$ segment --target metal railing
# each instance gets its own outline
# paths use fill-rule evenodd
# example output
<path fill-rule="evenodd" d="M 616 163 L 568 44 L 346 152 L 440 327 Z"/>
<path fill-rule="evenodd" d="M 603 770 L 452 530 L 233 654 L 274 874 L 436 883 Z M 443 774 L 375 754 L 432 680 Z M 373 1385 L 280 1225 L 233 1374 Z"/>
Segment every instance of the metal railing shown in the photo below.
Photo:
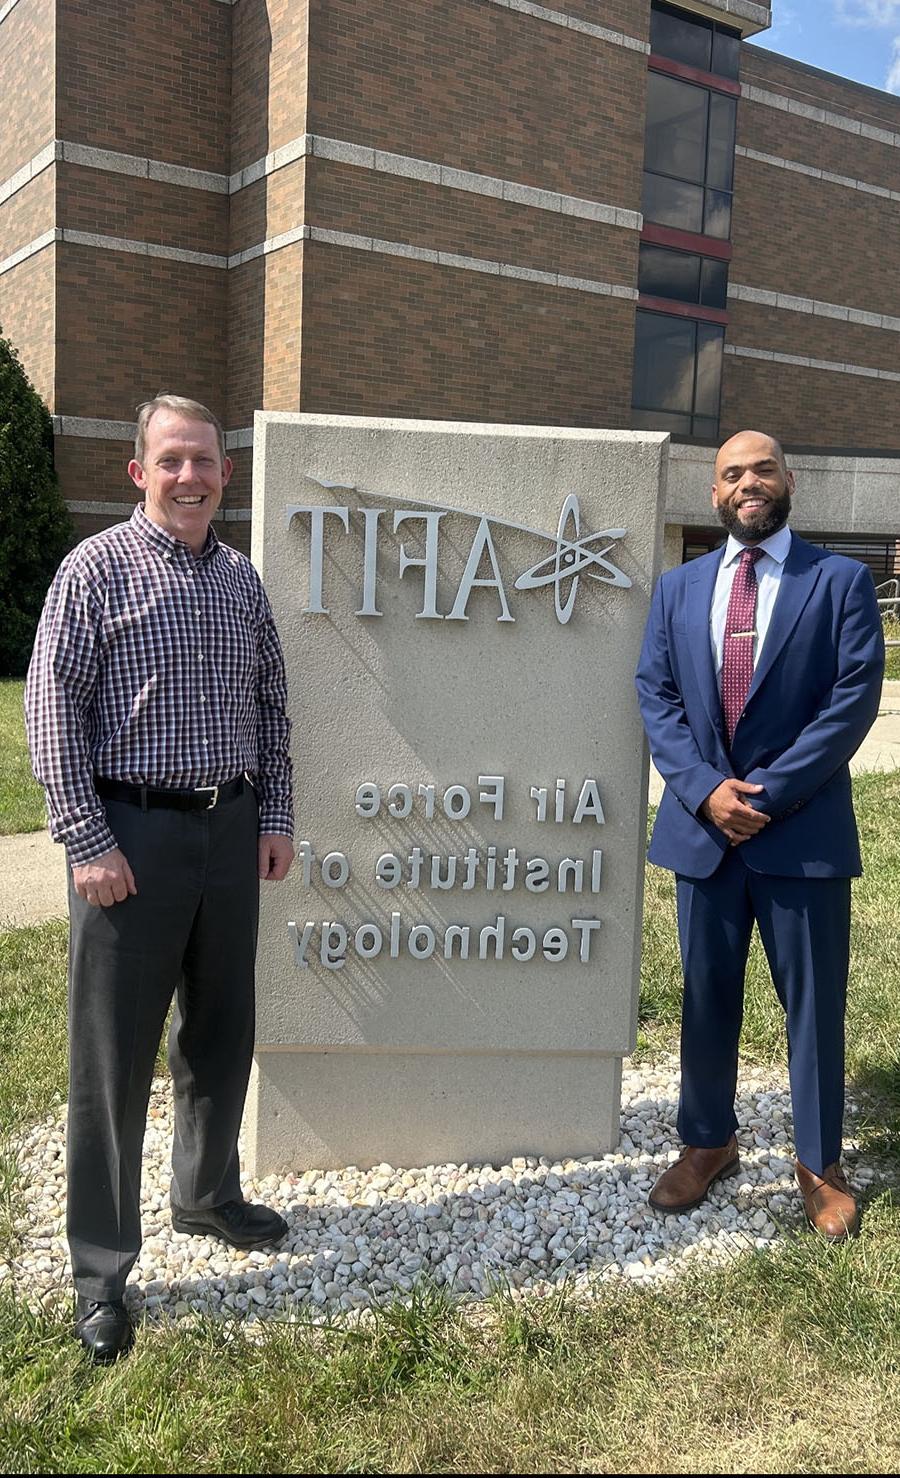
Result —
<path fill-rule="evenodd" d="M 900 578 L 896 577 L 876 585 L 876 592 L 877 602 L 884 615 L 890 610 L 893 614 L 894 618 L 900 620 Z M 887 639 L 885 645 L 889 647 L 900 647 L 900 639 Z"/>

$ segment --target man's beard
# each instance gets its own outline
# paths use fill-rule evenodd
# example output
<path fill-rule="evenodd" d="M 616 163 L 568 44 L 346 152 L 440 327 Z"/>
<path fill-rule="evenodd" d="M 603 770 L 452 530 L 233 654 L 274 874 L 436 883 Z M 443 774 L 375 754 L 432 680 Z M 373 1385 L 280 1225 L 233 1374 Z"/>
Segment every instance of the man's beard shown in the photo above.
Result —
<path fill-rule="evenodd" d="M 790 510 L 791 500 L 789 492 L 774 498 L 752 514 L 746 521 L 742 521 L 737 510 L 731 503 L 719 505 L 717 510 L 719 519 L 724 528 L 739 541 L 748 544 L 758 543 L 780 530 L 787 522 Z"/>

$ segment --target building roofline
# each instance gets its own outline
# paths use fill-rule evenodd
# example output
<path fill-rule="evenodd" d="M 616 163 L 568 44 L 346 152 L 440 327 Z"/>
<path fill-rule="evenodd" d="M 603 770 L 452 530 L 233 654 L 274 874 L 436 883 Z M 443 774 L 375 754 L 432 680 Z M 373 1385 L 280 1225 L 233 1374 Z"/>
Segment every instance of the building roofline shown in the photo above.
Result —
<path fill-rule="evenodd" d="M 883 89 L 876 88 L 834 72 L 828 71 L 762 46 L 752 40 L 746 43 L 764 57 L 770 57 L 790 68 L 830 82 L 835 82 L 882 102 L 886 99 L 891 100 L 900 114 L 900 96 Z"/>

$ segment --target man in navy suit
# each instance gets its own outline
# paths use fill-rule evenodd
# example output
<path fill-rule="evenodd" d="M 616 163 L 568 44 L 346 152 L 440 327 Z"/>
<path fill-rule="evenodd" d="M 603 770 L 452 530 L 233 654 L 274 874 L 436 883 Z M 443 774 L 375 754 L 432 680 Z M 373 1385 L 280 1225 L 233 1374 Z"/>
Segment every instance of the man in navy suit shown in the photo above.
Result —
<path fill-rule="evenodd" d="M 725 547 L 662 575 L 655 591 L 635 683 L 654 761 L 666 783 L 648 857 L 676 873 L 679 936 L 685 985 L 682 1025 L 682 1084 L 677 1128 L 686 1148 L 655 1185 L 649 1203 L 667 1214 L 683 1213 L 703 1200 L 712 1182 L 739 1168 L 734 1105 L 746 962 L 753 923 L 757 922 L 777 993 L 786 1013 L 798 1180 L 810 1223 L 834 1241 L 856 1232 L 857 1206 L 840 1167 L 844 1090 L 844 1018 L 849 957 L 850 879 L 862 871 L 848 764 L 877 714 L 884 662 L 882 627 L 870 572 L 859 563 L 808 544 L 786 527 L 795 483 L 779 443 L 767 435 L 746 430 L 724 443 L 716 458 L 713 504 L 729 536 Z"/>

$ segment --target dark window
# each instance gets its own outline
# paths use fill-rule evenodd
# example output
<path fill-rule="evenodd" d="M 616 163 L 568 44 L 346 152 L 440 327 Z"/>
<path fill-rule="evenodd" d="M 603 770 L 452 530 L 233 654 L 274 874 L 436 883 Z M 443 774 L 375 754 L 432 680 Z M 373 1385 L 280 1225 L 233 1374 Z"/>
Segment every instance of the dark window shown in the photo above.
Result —
<path fill-rule="evenodd" d="M 683 539 L 682 562 L 687 563 L 725 545 L 727 536 L 721 527 L 717 529 L 693 529 L 686 531 Z"/>
<path fill-rule="evenodd" d="M 642 209 L 646 218 L 656 223 L 727 239 L 730 233 L 736 110 L 735 99 L 651 70 L 648 81 L 644 187 Z"/>
<path fill-rule="evenodd" d="M 736 110 L 735 100 L 718 93 L 709 93 L 709 119 L 706 184 L 716 190 L 731 191 L 733 187 Z"/>
<path fill-rule="evenodd" d="M 644 243 L 640 245 L 639 264 L 639 292 L 650 295 L 725 310 L 727 295 L 727 264 L 720 260 Z"/>
<path fill-rule="evenodd" d="M 705 190 L 703 234 L 722 240 L 727 240 L 730 236 L 732 201 L 731 193 L 714 190 Z"/>
<path fill-rule="evenodd" d="M 727 308 L 728 264 L 716 258 L 704 258 L 702 262 L 701 287 L 700 303 L 705 306 L 722 309 Z"/>
<path fill-rule="evenodd" d="M 739 32 L 732 32 L 717 24 L 715 31 L 711 71 L 715 74 L 735 80 L 739 78 L 741 37 Z"/>
<path fill-rule="evenodd" d="M 724 329 L 716 325 L 704 322 L 697 322 L 696 379 L 694 405 L 694 419 L 703 418 L 714 426 L 718 423 L 720 401 L 722 364 L 724 345 Z M 707 428 L 694 430 L 696 435 L 712 434 Z"/>
<path fill-rule="evenodd" d="M 805 537 L 813 544 L 847 556 L 867 565 L 876 583 L 893 578 L 895 567 L 895 542 L 874 537 L 867 539 L 862 536 L 857 538 L 805 532 Z M 683 541 L 683 562 L 688 562 L 724 545 L 726 536 L 721 528 L 709 527 L 686 530 Z"/>
<path fill-rule="evenodd" d="M 897 573 L 897 550 L 895 541 L 862 536 L 848 537 L 813 534 L 807 536 L 812 542 L 828 550 L 845 555 L 867 565 L 876 584 L 892 579 Z"/>
<path fill-rule="evenodd" d="M 718 433 L 724 330 L 719 326 L 646 311 L 637 311 L 631 424 L 637 429 L 668 430 L 674 434 L 714 440 Z"/>
<path fill-rule="evenodd" d="M 698 16 L 689 16 L 671 6 L 660 4 L 653 7 L 651 15 L 650 46 L 654 53 L 708 72 L 712 67 L 713 22 Z"/>
<path fill-rule="evenodd" d="M 700 300 L 701 258 L 697 255 L 676 251 L 642 243 L 639 256 L 639 292 L 675 300 L 696 304 Z"/>
<path fill-rule="evenodd" d="M 643 178 L 642 212 L 646 220 L 662 225 L 700 234 L 703 230 L 704 212 L 704 189 L 700 186 L 668 178 L 645 171 Z"/>
<path fill-rule="evenodd" d="M 740 33 L 700 16 L 689 15 L 668 4 L 654 3 L 651 14 L 650 45 L 653 53 L 699 69 L 733 79 L 739 76 L 740 46 Z"/>
<path fill-rule="evenodd" d="M 705 89 L 661 73 L 650 72 L 648 80 L 647 116 L 645 150 L 645 167 L 656 172 L 704 184 L 706 173 L 707 142 L 710 93 Z"/>

